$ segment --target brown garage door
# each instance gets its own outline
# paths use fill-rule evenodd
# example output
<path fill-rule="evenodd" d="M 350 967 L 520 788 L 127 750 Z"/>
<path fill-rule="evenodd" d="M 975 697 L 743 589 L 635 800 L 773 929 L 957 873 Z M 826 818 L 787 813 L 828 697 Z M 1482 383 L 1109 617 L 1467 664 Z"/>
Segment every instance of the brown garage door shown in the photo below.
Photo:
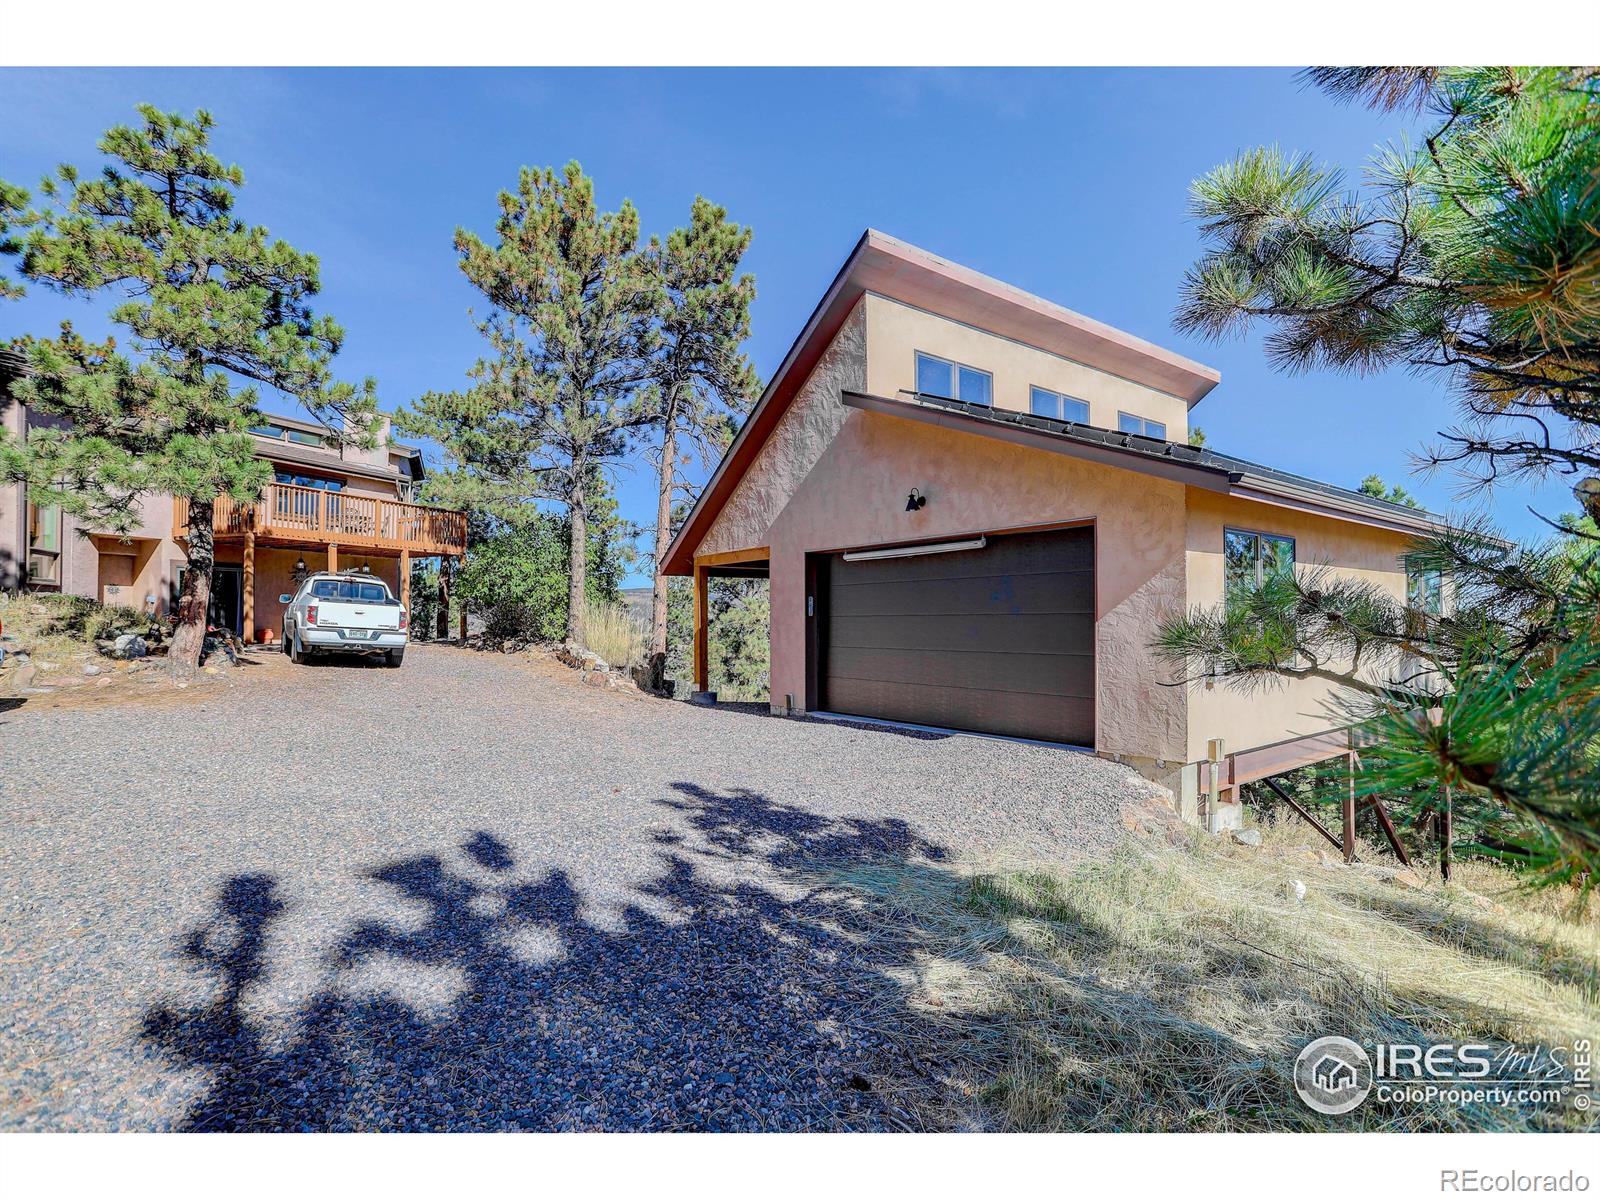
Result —
<path fill-rule="evenodd" d="M 1092 746 L 1094 741 L 1094 546 L 1091 528 L 994 537 L 981 549 L 913 557 L 850 561 L 834 555 L 817 564 L 820 708 L 838 713 Z"/>

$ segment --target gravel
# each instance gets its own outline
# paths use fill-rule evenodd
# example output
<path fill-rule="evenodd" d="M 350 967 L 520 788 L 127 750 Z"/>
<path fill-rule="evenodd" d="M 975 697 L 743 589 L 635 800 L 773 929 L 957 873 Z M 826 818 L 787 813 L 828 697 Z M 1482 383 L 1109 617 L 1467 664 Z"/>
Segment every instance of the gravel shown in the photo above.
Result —
<path fill-rule="evenodd" d="M 977 863 L 1103 853 L 1121 836 L 1121 812 L 1152 790 L 1121 767 L 1071 752 L 978 738 L 929 736 L 676 703 L 586 687 L 556 664 L 419 645 L 398 672 L 339 662 L 296 668 L 269 652 L 239 669 L 246 683 L 175 702 L 52 710 L 29 704 L 0 713 L 0 997 L 0 1127 L 31 1129 L 880 1129 L 907 1125 L 894 1097 L 922 1070 L 894 1036 L 912 943 L 852 892 L 818 884 L 817 864 L 889 860 L 946 872 Z"/>

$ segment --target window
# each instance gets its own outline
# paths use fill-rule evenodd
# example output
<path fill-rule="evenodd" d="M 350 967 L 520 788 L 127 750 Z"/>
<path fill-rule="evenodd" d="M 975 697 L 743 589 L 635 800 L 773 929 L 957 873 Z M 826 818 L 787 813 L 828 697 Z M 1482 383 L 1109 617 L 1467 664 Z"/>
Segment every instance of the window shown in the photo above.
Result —
<path fill-rule="evenodd" d="M 346 580 L 318 580 L 312 584 L 311 595 L 319 599 L 387 604 L 394 604 L 385 585 L 377 582 L 357 582 Z"/>
<path fill-rule="evenodd" d="M 1442 581 L 1442 571 L 1438 568 L 1425 566 L 1409 558 L 1406 561 L 1407 591 L 1407 606 L 1413 610 L 1435 616 L 1442 615 L 1443 602 Z"/>
<path fill-rule="evenodd" d="M 280 469 L 275 471 L 276 482 L 333 491 L 340 491 L 344 486 L 343 482 L 338 480 L 302 474 Z"/>
<path fill-rule="evenodd" d="M 322 448 L 330 446 L 336 441 L 331 435 L 285 427 L 279 424 L 271 422 L 251 427 L 251 432 L 261 436 L 281 441 L 285 440 L 298 444 Z"/>
<path fill-rule="evenodd" d="M 1244 592 L 1258 588 L 1268 579 L 1287 574 L 1292 577 L 1295 563 L 1295 544 L 1292 538 L 1241 530 L 1224 529 L 1225 598 L 1230 599 Z"/>
<path fill-rule="evenodd" d="M 967 403 L 986 406 L 992 406 L 992 375 L 977 368 L 952 362 L 918 351 L 916 355 L 916 389 L 918 393 L 960 400 Z"/>
<path fill-rule="evenodd" d="M 1118 427 L 1120 432 L 1137 434 L 1162 440 L 1166 440 L 1166 427 L 1164 423 L 1151 420 L 1125 412 L 1118 412 Z"/>
<path fill-rule="evenodd" d="M 61 510 L 58 504 L 41 504 L 30 502 L 28 506 L 29 545 L 27 563 L 27 581 L 31 587 L 59 588 L 61 584 L 61 552 L 62 530 Z"/>
<path fill-rule="evenodd" d="M 1089 406 L 1085 401 L 1040 387 L 1035 386 L 1030 389 L 1030 408 L 1033 415 L 1059 419 L 1088 425 L 1090 418 Z"/>

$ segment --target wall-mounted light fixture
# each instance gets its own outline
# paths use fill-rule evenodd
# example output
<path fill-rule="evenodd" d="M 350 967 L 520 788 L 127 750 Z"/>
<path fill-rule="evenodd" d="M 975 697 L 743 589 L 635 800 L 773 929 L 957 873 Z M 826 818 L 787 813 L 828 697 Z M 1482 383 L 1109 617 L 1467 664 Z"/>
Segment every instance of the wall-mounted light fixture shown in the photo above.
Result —
<path fill-rule="evenodd" d="M 364 561 L 360 569 L 360 573 L 367 575 L 372 574 L 369 562 Z"/>
<path fill-rule="evenodd" d="M 294 565 L 294 571 L 301 573 L 306 572 L 306 564 L 303 557 L 298 557 Z"/>
<path fill-rule="evenodd" d="M 927 501 L 927 497 L 921 494 L 918 489 L 913 488 L 909 494 L 906 506 L 906 512 L 915 512 L 925 507 Z"/>

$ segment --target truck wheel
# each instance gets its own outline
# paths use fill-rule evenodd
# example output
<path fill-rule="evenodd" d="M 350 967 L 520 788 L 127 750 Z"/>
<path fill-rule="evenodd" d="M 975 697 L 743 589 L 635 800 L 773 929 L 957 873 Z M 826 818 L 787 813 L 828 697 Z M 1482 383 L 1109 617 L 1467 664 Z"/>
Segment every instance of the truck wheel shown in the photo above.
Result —
<path fill-rule="evenodd" d="M 402 665 L 405 653 L 404 649 L 388 650 L 385 655 L 385 665 L 390 668 L 398 668 Z"/>
<path fill-rule="evenodd" d="M 297 665 L 304 665 L 308 662 L 309 656 L 303 647 L 297 629 L 294 634 L 290 654 L 291 661 Z"/>

